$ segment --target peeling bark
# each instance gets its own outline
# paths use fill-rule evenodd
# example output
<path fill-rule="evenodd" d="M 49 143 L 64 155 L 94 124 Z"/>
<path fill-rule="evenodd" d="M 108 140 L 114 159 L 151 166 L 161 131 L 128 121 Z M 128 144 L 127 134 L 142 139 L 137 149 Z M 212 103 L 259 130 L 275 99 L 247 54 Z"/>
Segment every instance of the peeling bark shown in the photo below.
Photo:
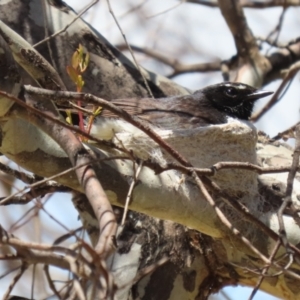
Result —
<path fill-rule="evenodd" d="M 282 202 L 287 182 L 287 173 L 267 174 L 260 175 L 249 169 L 220 170 L 211 179 L 218 184 L 224 193 L 220 195 L 213 189 L 211 193 L 232 225 L 260 251 L 261 256 L 254 254 L 240 236 L 236 235 L 222 223 L 190 177 L 175 170 L 169 170 L 157 175 L 149 166 L 143 168 L 133 193 L 130 206 L 131 210 L 123 228 L 119 228 L 117 253 L 106 261 L 119 289 L 116 294 L 116 299 L 204 299 L 226 285 L 244 284 L 254 286 L 261 275 L 245 271 L 245 269 L 264 268 L 278 237 L 277 211 Z M 39 85 L 58 90 L 73 90 L 74 86 L 64 70 L 79 43 L 85 46 L 91 57 L 91 61 L 85 77 L 85 91 L 108 100 L 129 97 L 147 97 L 148 93 L 141 76 L 132 62 L 123 55 L 98 33 L 84 22 L 80 18 L 63 33 L 33 49 L 31 46 L 44 38 L 44 13 L 40 2 L 31 0 L 23 1 L 10 1 L 0 4 L 0 19 L 29 43 L 25 52 L 22 47 L 16 50 L 17 35 L 4 33 L 2 29 L 0 58 L 3 62 L 0 79 L 0 89 L 12 95 L 2 94 L 0 106 L 1 152 L 9 158 L 27 170 L 45 177 L 51 177 L 71 167 L 71 162 L 59 141 L 37 121 L 31 119 L 29 111 L 12 101 L 13 97 L 24 100 L 24 92 L 20 87 L 25 84 Z M 207 168 L 220 161 L 234 161 L 256 163 L 266 167 L 291 165 L 292 150 L 280 143 L 273 143 L 261 135 L 257 144 L 256 131 L 250 123 L 233 121 L 223 125 L 212 126 L 191 131 L 160 131 L 159 135 L 196 167 Z M 106 160 L 110 157 L 124 153 L 104 146 L 97 150 L 94 144 L 86 144 L 84 152 L 100 160 L 100 164 L 94 166 L 97 178 L 101 183 L 111 203 L 117 206 L 114 210 L 116 217 L 121 214 L 130 183 L 134 178 L 133 161 L 126 159 Z M 258 86 L 269 80 L 289 65 L 287 60 L 275 55 L 267 58 L 260 54 L 245 20 L 241 19 L 247 36 L 236 38 L 237 49 L 241 59 L 239 66 L 232 66 L 229 74 L 238 74 L 237 78 L 241 81 Z M 282 270 L 275 261 L 270 269 L 271 273 L 282 271 L 279 276 L 265 278 L 260 288 L 284 299 L 295 299 L 300 291 L 297 274 L 299 269 L 297 262 L 300 253 L 295 252 L 295 263 L 287 270 Z M 54 179 L 76 191 L 73 202 L 95 247 L 99 234 L 98 223 L 93 209 L 83 193 L 73 170 Z M 77 14 L 58 0 L 47 3 L 46 23 L 50 35 L 66 26 Z M 149 158 L 149 149 L 160 149 L 144 132 L 128 138 L 126 133 L 118 135 L 114 142 L 129 149 L 140 158 Z M 159 75 L 142 70 L 155 97 L 190 93 L 186 89 Z M 289 211 L 283 216 L 288 242 L 296 246 L 300 244 L 299 229 Z M 253 224 L 225 201 L 228 196 L 240 204 L 261 222 Z M 299 177 L 295 178 L 292 203 L 297 209 L 300 190 Z M 37 59 L 39 55 L 47 59 L 52 71 L 46 68 L 36 68 L 42 65 Z M 263 225 L 274 231 L 276 235 L 270 236 L 262 229 Z M 18 51 L 28 60 L 26 65 L 15 55 Z M 247 53 L 242 50 L 249 45 L 253 46 Z M 152 274 L 144 271 L 153 265 Z M 285 253 L 285 247 L 281 246 L 278 253 Z M 2 243 L 7 242 L 5 234 L 2 234 Z M 173 161 L 164 152 L 167 161 Z M 169 261 L 159 264 L 165 257 Z M 134 152 L 139 143 L 138 153 Z M 243 19 L 241 7 L 239 15 Z M 222 14 L 226 15 L 225 7 Z"/>

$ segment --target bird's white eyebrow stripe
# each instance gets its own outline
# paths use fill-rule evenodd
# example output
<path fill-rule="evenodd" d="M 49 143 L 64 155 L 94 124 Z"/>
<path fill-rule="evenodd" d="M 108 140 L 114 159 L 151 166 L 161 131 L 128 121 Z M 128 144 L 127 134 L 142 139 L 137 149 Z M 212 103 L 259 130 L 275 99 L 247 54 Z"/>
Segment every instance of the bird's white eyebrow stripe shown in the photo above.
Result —
<path fill-rule="evenodd" d="M 229 84 L 224 84 L 224 86 L 229 87 L 234 87 L 238 89 L 246 89 L 246 87 L 247 86 L 240 84 L 235 85 L 231 84 L 227 83 Z"/>

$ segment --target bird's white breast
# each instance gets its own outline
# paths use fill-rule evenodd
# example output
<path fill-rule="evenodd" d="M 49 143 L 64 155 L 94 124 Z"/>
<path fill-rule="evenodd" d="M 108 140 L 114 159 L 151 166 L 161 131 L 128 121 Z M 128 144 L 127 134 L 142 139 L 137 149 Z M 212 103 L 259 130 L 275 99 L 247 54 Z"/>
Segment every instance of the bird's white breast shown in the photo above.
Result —
<path fill-rule="evenodd" d="M 97 117 L 91 129 L 91 134 L 97 138 L 105 140 L 111 140 L 117 135 L 121 133 L 137 134 L 141 134 L 141 130 L 127 122 L 122 119 L 111 118 L 107 118 Z"/>

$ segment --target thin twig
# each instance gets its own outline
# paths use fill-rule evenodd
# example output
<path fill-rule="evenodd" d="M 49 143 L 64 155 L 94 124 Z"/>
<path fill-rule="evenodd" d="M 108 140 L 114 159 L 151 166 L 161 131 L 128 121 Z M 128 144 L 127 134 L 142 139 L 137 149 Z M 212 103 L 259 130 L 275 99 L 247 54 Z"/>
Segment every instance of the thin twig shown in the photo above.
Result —
<path fill-rule="evenodd" d="M 254 253 L 264 261 L 269 263 L 269 260 L 265 257 L 264 257 L 262 253 L 255 248 L 249 240 L 240 233 L 240 231 L 233 227 L 233 226 L 221 210 L 215 201 L 208 192 L 203 182 L 200 178 L 196 173 L 197 172 L 192 172 L 192 176 L 196 183 L 200 191 L 204 197 L 208 202 L 214 209 L 219 218 L 224 225 L 231 230 L 232 233 L 240 238 L 253 252 Z"/>
<path fill-rule="evenodd" d="M 70 188 L 65 186 L 57 185 L 59 186 L 45 186 L 39 187 L 32 189 L 25 193 L 24 193 L 20 196 L 16 196 L 10 197 L 8 202 L 6 197 L 0 197 L 0 205 L 10 205 L 15 204 L 24 205 L 30 202 L 34 199 L 38 197 L 43 197 L 48 194 L 58 192 L 70 192 L 74 191 Z M 1 201 L 4 200 L 4 202 Z M 20 190 L 19 193 L 21 192 Z"/>
<path fill-rule="evenodd" d="M 254 288 L 248 300 L 252 300 L 260 287 L 262 283 L 264 278 L 265 278 L 265 273 L 266 275 L 268 271 L 271 266 L 269 264 L 268 266 L 264 267 L 261 273 L 261 275 L 257 282 L 256 286 Z M 269 260 L 272 261 L 273 261 L 274 258 L 280 247 L 281 243 L 280 239 L 278 239 L 269 257 Z"/>
<path fill-rule="evenodd" d="M 47 7 L 49 10 L 49 6 L 46 3 L 47 0 L 42 0 L 43 16 L 44 27 L 45 33 L 45 37 L 46 39 L 49 35 L 49 28 L 47 22 L 50 21 L 46 18 L 48 18 Z M 55 69 L 58 70 L 57 64 L 54 58 L 54 57 L 51 45 L 50 44 L 50 40 L 47 40 L 47 49 L 48 49 L 51 61 L 52 64 Z"/>
<path fill-rule="evenodd" d="M 170 11 L 175 9 L 181 5 L 183 5 L 181 4 L 187 1 L 185 0 L 180 0 L 179 3 L 177 3 L 171 7 L 164 10 L 160 12 L 153 14 L 155 15 L 146 16 L 146 19 L 148 19 L 156 17 L 166 13 Z"/>
<path fill-rule="evenodd" d="M 34 183 L 43 179 L 42 177 L 35 174 L 30 174 L 16 170 L 15 170 L 4 164 L 0 162 L 0 171 L 1 171 L 18 179 L 25 183 L 30 184 Z"/>
<path fill-rule="evenodd" d="M 279 232 L 283 243 L 288 251 L 290 251 L 288 246 L 288 242 L 283 218 L 283 213 L 287 206 L 290 206 L 292 203 L 292 197 L 294 178 L 295 178 L 297 169 L 299 164 L 300 150 L 300 125 L 298 125 L 295 129 L 296 142 L 295 149 L 293 155 L 292 166 L 290 171 L 288 174 L 286 192 L 285 197 L 277 213 L 279 226 Z"/>
<path fill-rule="evenodd" d="M 62 29 L 56 32 L 44 39 L 32 46 L 35 48 L 44 43 L 47 42 L 53 38 L 59 35 L 64 32 L 76 21 L 86 12 L 100 0 L 94 0 L 94 1 L 81 11 L 73 20 Z"/>
<path fill-rule="evenodd" d="M 15 256 L 11 256 L 10 254 L 8 255 L 0 255 L 0 260 L 9 260 L 7 261 L 16 260 L 20 258 L 20 257 Z M 7 270 L 1 275 L 0 276 L 0 280 L 2 279 L 11 273 L 19 269 L 22 266 L 18 266 L 16 267 L 15 267 L 9 270 Z"/>
<path fill-rule="evenodd" d="M 16 284 L 27 269 L 28 267 L 27 263 L 23 263 L 20 269 L 13 279 L 6 292 L 4 293 L 3 298 L 4 299 L 8 299 L 11 292 Z"/>
<path fill-rule="evenodd" d="M 285 6 L 284 6 L 281 14 L 279 18 L 278 24 L 276 26 L 269 34 L 267 37 L 267 41 L 268 40 L 272 37 L 272 35 L 276 34 L 276 35 L 273 41 L 276 44 L 278 40 L 283 23 L 285 14 L 286 12 L 287 11 Z M 272 48 L 272 47 L 270 47 L 266 53 L 267 55 Z"/>
<path fill-rule="evenodd" d="M 271 138 L 271 141 L 275 141 L 281 139 L 281 138 L 285 139 L 286 136 L 291 137 L 294 137 L 294 133 L 293 136 L 291 136 L 291 132 L 294 132 L 295 128 L 300 124 L 300 122 L 297 122 L 296 124 L 290 127 L 282 132 L 279 133 L 275 136 Z"/>
<path fill-rule="evenodd" d="M 282 92 L 285 88 L 288 83 L 292 80 L 299 70 L 300 68 L 300 62 L 297 62 L 291 66 L 288 71 L 285 77 L 276 91 L 273 95 L 269 102 L 258 112 L 254 114 L 251 118 L 251 121 L 255 122 L 259 120 L 266 112 L 270 110 L 270 108 L 274 106 L 278 101 Z"/>
<path fill-rule="evenodd" d="M 36 182 L 28 186 L 26 186 L 22 189 L 14 193 L 7 197 L 6 197 L 0 201 L 0 205 L 6 205 L 10 199 L 12 199 L 18 195 L 19 194 L 25 192 L 26 189 L 31 189 L 38 188 L 40 185 L 45 184 L 49 181 L 51 181 L 59 177 L 67 174 L 71 172 L 75 171 L 75 169 L 88 165 L 88 163 L 84 163 L 74 167 L 70 167 L 70 168 L 66 170 L 56 174 L 52 176 Z M 104 158 L 99 160 L 95 160 L 94 163 L 98 163 L 102 161 L 105 161 L 115 159 L 128 159 L 128 157 L 116 156 L 117 157 Z"/>
<path fill-rule="evenodd" d="M 159 61 L 171 67 L 173 71 L 167 78 L 171 78 L 181 74 L 187 73 L 198 72 L 205 72 L 220 71 L 221 67 L 221 61 L 217 61 L 208 63 L 206 63 L 184 64 L 175 59 L 165 55 L 158 51 L 148 48 L 144 48 L 132 45 L 129 46 L 135 51 L 142 53 Z M 116 46 L 120 51 L 128 49 L 127 45 L 122 44 Z"/>
<path fill-rule="evenodd" d="M 144 268 L 139 270 L 138 273 L 133 280 L 132 284 L 133 283 L 136 283 L 141 279 L 147 275 L 153 272 L 158 268 L 169 261 L 169 259 L 168 257 L 164 257 L 162 258 L 153 264 L 149 266 L 145 267 Z"/>
<path fill-rule="evenodd" d="M 35 298 L 34 297 L 34 285 L 36 277 L 35 275 L 36 275 L 37 264 L 34 264 L 33 266 L 32 277 L 31 292 L 31 299 Z"/>
<path fill-rule="evenodd" d="M 251 8 L 262 8 L 281 7 L 283 6 L 288 7 L 292 6 L 296 7 L 300 6 L 300 1 L 288 0 L 271 0 L 267 1 L 257 0 L 239 0 L 240 4 L 242 7 Z M 191 3 L 203 5 L 205 6 L 217 8 L 218 6 L 218 1 L 216 0 L 186 0 L 187 3 Z"/>
<path fill-rule="evenodd" d="M 165 164 L 164 166 L 160 166 L 160 165 L 150 160 L 144 161 L 144 165 L 150 168 L 157 174 L 170 170 L 177 170 L 189 176 L 191 172 L 194 171 L 200 176 L 203 175 L 208 176 L 212 176 L 216 175 L 216 172 L 225 169 L 239 169 L 246 170 L 260 174 L 284 173 L 289 172 L 291 168 L 290 166 L 276 167 L 262 167 L 255 164 L 250 163 L 246 162 L 219 162 L 213 165 L 209 168 L 199 168 L 187 167 L 174 163 L 170 162 Z M 298 167 L 296 171 L 300 171 L 300 167 Z"/>
<path fill-rule="evenodd" d="M 143 162 L 141 161 L 135 173 L 134 174 L 134 178 L 133 178 L 131 183 L 129 189 L 126 199 L 123 214 L 121 224 L 121 226 L 123 226 L 125 222 L 128 210 L 128 208 L 131 198 L 133 190 L 138 180 L 138 177 L 143 166 Z"/>
<path fill-rule="evenodd" d="M 44 265 L 44 269 L 43 267 L 45 274 L 46 278 L 50 288 L 54 294 L 57 298 L 58 299 L 62 298 L 61 297 L 59 294 L 59 292 L 57 291 L 50 274 L 49 269 L 49 265 Z"/>
<path fill-rule="evenodd" d="M 121 33 L 126 44 L 127 45 L 132 57 L 137 69 L 139 72 L 142 78 L 146 88 L 149 94 L 153 99 L 154 97 L 147 80 L 144 75 L 140 66 L 137 61 L 133 52 L 121 27 L 112 9 L 110 2 L 110 0 L 107 0 L 108 8 L 109 6 L 109 11 L 114 19 L 116 24 L 119 29 L 120 33 Z"/>
<path fill-rule="evenodd" d="M 256 40 L 258 41 L 266 43 L 270 45 L 271 46 L 281 49 L 288 49 L 290 45 L 291 46 L 295 44 L 299 43 L 300 39 L 299 37 L 291 40 L 289 42 L 285 43 L 279 43 L 277 40 L 276 42 L 270 39 L 262 37 L 258 37 L 257 35 Z"/>

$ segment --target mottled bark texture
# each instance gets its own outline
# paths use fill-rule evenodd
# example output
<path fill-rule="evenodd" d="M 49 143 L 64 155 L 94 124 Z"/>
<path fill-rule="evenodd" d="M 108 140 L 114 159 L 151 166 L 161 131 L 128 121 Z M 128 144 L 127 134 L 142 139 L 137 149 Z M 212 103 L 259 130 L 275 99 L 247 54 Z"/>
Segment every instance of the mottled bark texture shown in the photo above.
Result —
<path fill-rule="evenodd" d="M 277 211 L 285 191 L 287 172 L 259 176 L 254 171 L 241 169 L 218 171 L 212 179 L 218 184 L 224 193 L 211 188 L 210 193 L 236 231 L 227 227 L 218 217 L 214 208 L 209 205 L 192 179 L 178 171 L 170 170 L 157 175 L 148 167 L 144 167 L 134 189 L 129 213 L 124 227 L 120 227 L 117 241 L 118 251 L 107 263 L 119 288 L 115 299 L 204 299 L 224 286 L 239 284 L 254 286 L 259 278 L 260 271 L 268 262 L 268 258 L 278 237 L 272 230 L 278 233 Z M 28 84 L 45 87 L 49 80 L 57 84 L 58 89 L 74 90 L 74 85 L 64 71 L 79 43 L 85 46 L 92 58 L 84 78 L 85 82 L 84 91 L 108 100 L 131 97 L 150 97 L 141 75 L 133 63 L 80 18 L 65 31 L 36 47 L 37 56 L 26 64 L 22 64 L 18 58 L 18 53 L 35 53 L 31 46 L 44 39 L 46 25 L 48 36 L 64 28 L 77 15 L 60 1 L 45 1 L 46 13 L 40 0 L 9 0 L 0 2 L 0 18 L 2 22 L 0 45 L 0 58 L 1 66 L 0 89 L 22 99 L 25 95 L 21 85 Z M 292 150 L 282 144 L 269 142 L 266 137 L 260 136 L 258 142 L 255 128 L 248 123 L 232 122 L 227 124 L 190 131 L 161 132 L 161 137 L 199 168 L 208 168 L 220 161 L 257 162 L 256 149 L 258 154 L 258 162 L 264 166 L 290 165 Z M 65 151 L 35 122 L 30 119 L 30 113 L 19 105 L 13 104 L 11 96 L 2 94 L 0 109 L 1 144 L 0 151 L 9 158 L 24 168 L 44 177 L 49 177 L 72 167 Z M 287 68 L 292 61 L 286 57 L 291 53 L 281 52 L 268 58 L 260 54 L 240 7 L 228 11 L 227 1 L 220 1 L 220 8 L 226 20 L 236 19 L 242 27 L 233 22 L 229 24 L 237 45 L 238 63 L 229 65 L 229 78 L 258 86 L 277 77 L 281 68 Z M 111 202 L 115 207 L 115 215 L 120 217 L 130 183 L 135 178 L 131 160 L 105 160 L 95 167 L 95 171 Z M 264 278 L 261 289 L 285 299 L 296 299 L 300 292 L 297 274 L 299 267 L 296 262 L 289 270 L 281 270 L 278 265 L 270 267 L 270 272 L 283 271 L 279 276 Z M 159 97 L 170 95 L 187 94 L 188 90 L 159 75 L 143 70 L 144 75 L 154 96 Z M 93 210 L 83 194 L 76 194 L 72 200 L 95 246 L 98 238 L 98 225 Z M 285 215 L 287 241 L 296 245 L 300 242 L 297 226 L 290 215 Z M 142 140 L 140 152 L 149 147 L 157 147 L 143 132 L 124 146 L 132 149 Z M 55 178 L 59 182 L 72 188 L 77 192 L 83 192 L 75 175 L 71 173 Z M 119 152 L 108 147 L 97 149 L 90 145 L 87 150 L 100 159 L 109 158 Z M 247 208 L 248 216 L 231 207 L 228 197 Z M 295 178 L 292 203 L 298 208 L 299 179 Z M 5 24 L 30 44 L 26 46 L 16 36 L 5 35 Z M 55 76 L 44 72 L 42 56 L 53 68 Z M 141 276 L 146 269 L 153 266 L 153 273 Z M 249 213 L 260 221 L 254 224 L 249 217 Z M 168 261 L 160 267 L 159 262 L 167 257 Z M 238 35 L 236 31 L 242 28 L 245 35 Z M 251 242 L 253 247 L 251 251 L 245 239 Z M 286 250 L 282 245 L 279 252 L 283 254 Z M 255 269 L 258 273 L 248 272 L 247 269 Z M 284 259 L 280 262 L 282 266 L 287 263 Z M 117 138 L 122 141 L 123 135 Z"/>

